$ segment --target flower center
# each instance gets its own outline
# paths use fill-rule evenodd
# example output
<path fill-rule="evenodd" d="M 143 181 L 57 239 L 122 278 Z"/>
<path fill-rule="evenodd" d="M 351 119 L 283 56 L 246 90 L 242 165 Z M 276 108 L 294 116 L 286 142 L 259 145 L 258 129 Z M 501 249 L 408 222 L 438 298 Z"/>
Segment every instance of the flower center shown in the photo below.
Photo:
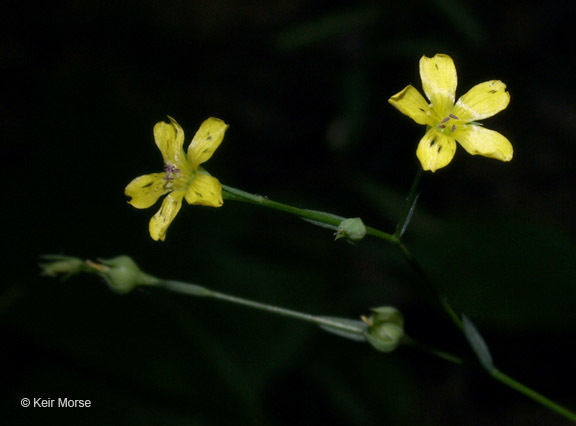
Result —
<path fill-rule="evenodd" d="M 164 177 L 165 184 L 165 188 L 173 190 L 174 185 L 179 179 L 181 172 L 180 168 L 172 164 L 167 163 L 164 167 L 165 176 Z"/>
<path fill-rule="evenodd" d="M 170 164 L 165 164 L 164 169 L 165 175 L 164 180 L 168 182 L 173 181 L 176 176 L 180 173 L 180 169 L 174 165 Z"/>
<path fill-rule="evenodd" d="M 457 125 L 460 120 L 458 117 L 451 113 L 435 126 L 438 131 L 449 134 L 454 133 L 457 129 Z"/>
<path fill-rule="evenodd" d="M 180 165 L 181 167 L 168 163 L 164 167 L 165 175 L 163 179 L 165 188 L 172 190 L 186 190 L 194 179 L 196 175 L 196 171 L 189 167 L 185 164 Z"/>

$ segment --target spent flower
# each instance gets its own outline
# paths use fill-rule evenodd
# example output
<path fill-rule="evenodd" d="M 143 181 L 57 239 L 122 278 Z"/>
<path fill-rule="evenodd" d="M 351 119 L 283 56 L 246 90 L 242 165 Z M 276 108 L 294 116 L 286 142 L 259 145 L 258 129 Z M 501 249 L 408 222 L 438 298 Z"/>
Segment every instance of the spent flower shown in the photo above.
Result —
<path fill-rule="evenodd" d="M 84 272 L 88 269 L 84 261 L 76 257 L 61 255 L 48 254 L 40 256 L 43 262 L 39 264 L 42 271 L 41 275 L 52 277 L 62 277 L 62 279 L 66 279 L 74 275 Z"/>
<path fill-rule="evenodd" d="M 424 56 L 420 59 L 420 74 L 424 91 L 429 103 L 411 84 L 389 99 L 390 103 L 401 112 L 411 118 L 417 123 L 427 126 L 427 131 L 417 147 L 417 156 L 421 163 L 423 169 L 434 172 L 450 163 L 454 156 L 457 142 L 470 154 L 483 156 L 503 161 L 510 161 L 513 156 L 513 147 L 507 138 L 495 131 L 484 128 L 478 121 L 492 116 L 506 108 L 509 104 L 510 96 L 504 83 L 498 80 L 493 80 L 481 83 L 475 86 L 456 101 L 457 73 L 452 57 L 444 54 L 437 54 L 431 58 Z"/>
<path fill-rule="evenodd" d="M 150 220 L 149 229 L 151 237 L 155 240 L 165 240 L 167 230 L 180 209 L 184 198 L 189 204 L 219 207 L 223 204 L 221 183 L 200 165 L 209 160 L 222 141 L 228 125 L 218 118 L 211 117 L 203 122 L 191 142 L 186 153 L 183 149 L 184 139 L 184 132 L 180 125 L 173 118 L 169 117 L 170 122 L 159 122 L 154 127 L 154 135 L 155 141 L 162 154 L 164 161 L 164 172 L 144 175 L 136 178 L 125 188 L 125 194 L 132 199 L 128 202 L 135 207 L 142 209 L 150 207 L 162 196 L 167 194 L 163 201 L 160 209 Z"/>

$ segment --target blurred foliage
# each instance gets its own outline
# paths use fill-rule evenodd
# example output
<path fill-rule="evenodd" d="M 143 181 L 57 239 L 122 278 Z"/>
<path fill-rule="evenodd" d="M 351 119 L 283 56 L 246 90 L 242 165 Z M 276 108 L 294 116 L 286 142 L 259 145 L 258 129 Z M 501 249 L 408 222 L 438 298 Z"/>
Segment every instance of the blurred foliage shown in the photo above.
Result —
<path fill-rule="evenodd" d="M 448 53 L 456 60 L 460 95 L 477 83 L 493 78 L 505 81 L 513 98 L 509 109 L 490 120 L 490 127 L 508 136 L 516 150 L 510 165 L 470 156 L 459 149 L 451 166 L 427 178 L 417 211 L 405 237 L 453 304 L 467 313 L 485 337 L 497 366 L 547 395 L 574 408 L 573 353 L 567 348 L 576 333 L 573 305 L 575 300 L 574 199 L 576 111 L 570 52 L 575 8 L 571 1 L 551 0 L 544 7 L 522 3 L 444 1 L 440 0 L 390 2 L 201 0 L 188 2 L 135 2 L 59 1 L 33 5 L 9 0 L 0 19 L 0 82 L 1 177 L 4 184 L 4 270 L 8 270 L 0 289 L 0 330 L 2 334 L 0 404 L 4 425 L 57 421 L 61 424 L 217 425 L 224 424 L 292 425 L 453 424 L 561 424 L 557 417 L 482 375 L 404 348 L 387 355 L 328 334 L 309 325 L 204 300 L 188 299 L 152 289 L 119 297 L 94 277 L 75 278 L 63 284 L 38 276 L 38 255 L 47 253 L 106 258 L 128 253 L 153 275 L 190 281 L 223 291 L 315 314 L 356 317 L 381 304 L 398 306 L 406 319 L 406 332 L 422 341 L 465 353 L 466 344 L 428 300 L 417 279 L 393 248 L 368 238 L 356 246 L 334 241 L 330 232 L 283 214 L 229 202 L 221 210 L 185 206 L 162 244 L 151 241 L 146 229 L 154 209 L 139 211 L 128 206 L 122 190 L 133 177 L 161 169 L 161 157 L 152 140 L 152 126 L 169 114 L 177 119 L 189 136 L 208 115 L 218 116 L 231 125 L 224 142 L 211 161 L 210 172 L 225 183 L 295 205 L 363 219 L 365 224 L 391 231 L 416 169 L 415 149 L 422 130 L 388 106 L 387 98 L 409 84 L 420 87 L 417 63 L 422 54 Z M 83 410 L 20 409 L 20 397 L 91 398 L 94 408 Z"/>

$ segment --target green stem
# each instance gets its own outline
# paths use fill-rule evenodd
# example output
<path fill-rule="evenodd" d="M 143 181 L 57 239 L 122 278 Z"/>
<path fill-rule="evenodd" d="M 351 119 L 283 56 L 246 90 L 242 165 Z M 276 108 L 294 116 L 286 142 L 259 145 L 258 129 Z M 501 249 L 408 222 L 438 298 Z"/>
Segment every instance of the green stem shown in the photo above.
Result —
<path fill-rule="evenodd" d="M 424 172 L 420 167 L 411 187 L 410 192 L 407 198 L 406 204 L 397 226 L 395 234 L 393 235 L 369 226 L 366 227 L 367 234 L 386 241 L 397 246 L 407 261 L 425 282 L 426 286 L 432 295 L 440 304 L 458 328 L 462 328 L 461 320 L 446 300 L 438 292 L 425 272 L 405 245 L 401 242 L 400 237 L 405 230 L 409 222 L 412 215 L 419 192 L 420 184 Z M 295 215 L 305 219 L 335 227 L 339 225 L 341 221 L 345 219 L 344 217 L 325 212 L 299 208 L 271 200 L 263 196 L 250 193 L 229 186 L 223 185 L 223 195 L 227 199 L 245 202 L 271 208 Z"/>
<path fill-rule="evenodd" d="M 400 217 L 397 223 L 396 229 L 393 235 L 395 239 L 395 245 L 398 247 L 405 259 L 409 264 L 422 279 L 426 287 L 432 296 L 440 305 L 457 327 L 462 331 L 462 321 L 448 302 L 447 299 L 440 294 L 427 274 L 406 246 L 401 240 L 404 233 L 411 220 L 420 192 L 422 178 L 425 172 L 420 166 L 410 188 L 409 193 Z"/>
<path fill-rule="evenodd" d="M 436 288 L 428 275 L 415 258 L 401 239 L 411 219 L 420 191 L 420 185 L 423 174 L 422 168 L 420 167 L 412 184 L 403 210 L 395 231 L 393 235 L 396 239 L 396 244 L 406 260 L 420 277 L 431 294 L 437 300 L 453 322 L 460 330 L 464 332 L 463 322 L 455 311 L 448 302 L 446 298 L 441 295 Z M 576 414 L 539 393 L 517 381 L 495 368 L 488 373 L 496 380 L 517 391 L 566 418 L 576 422 Z M 434 348 L 424 346 L 418 342 L 410 341 L 410 343 L 437 356 L 453 361 L 450 354 L 446 354 L 440 351 L 436 352 Z"/>
<path fill-rule="evenodd" d="M 507 375 L 496 369 L 491 370 L 491 376 L 495 379 L 546 407 L 575 423 L 576 423 L 576 414 L 573 412 L 526 386 Z"/>
<path fill-rule="evenodd" d="M 194 296 L 207 297 L 240 305 L 286 317 L 313 323 L 320 326 L 328 327 L 346 332 L 363 336 L 363 329 L 341 322 L 327 318 L 304 313 L 246 299 L 215 291 L 193 284 L 176 281 L 164 280 L 159 283 L 159 285 L 174 292 Z"/>
<path fill-rule="evenodd" d="M 403 343 L 407 345 L 431 354 L 437 357 L 445 360 L 459 365 L 463 364 L 463 360 L 459 357 L 452 354 L 439 349 L 432 346 L 415 340 L 409 336 L 405 335 L 403 339 Z"/>
<path fill-rule="evenodd" d="M 328 225 L 336 229 L 345 218 L 341 216 L 335 215 L 330 213 L 313 210 L 299 208 L 271 200 L 263 196 L 250 193 L 228 186 L 222 185 L 224 198 L 239 201 L 246 202 L 278 210 L 298 216 L 302 218 Z M 390 234 L 371 227 L 366 227 L 367 234 L 392 243 L 396 243 L 396 238 Z"/>
<path fill-rule="evenodd" d="M 424 270 L 416 259 L 412 254 L 404 243 L 398 241 L 397 245 L 399 249 L 408 263 L 412 268 L 420 277 L 425 285 L 426 288 L 434 299 L 437 301 L 453 322 L 461 331 L 463 327 L 461 319 L 448 302 L 446 298 L 441 295 L 436 288 L 428 275 Z"/>
<path fill-rule="evenodd" d="M 364 336 L 364 327 L 351 325 L 351 321 L 341 321 L 333 318 L 316 316 L 291 310 L 276 306 L 258 302 L 219 292 L 194 284 L 177 281 L 167 280 L 161 280 L 158 285 L 168 290 L 178 293 L 192 296 L 207 297 L 259 310 L 286 317 L 313 323 L 317 325 L 334 329 L 360 336 Z M 417 341 L 410 337 L 405 335 L 402 342 L 407 345 L 431 354 L 447 361 L 458 364 L 462 364 L 462 360 L 457 356 L 423 343 Z"/>
<path fill-rule="evenodd" d="M 415 272 L 420 276 L 426 287 L 433 297 L 441 306 L 458 329 L 464 332 L 462 320 L 444 297 L 439 293 L 428 275 L 401 239 L 412 217 L 420 191 L 420 185 L 424 172 L 420 167 L 412 184 L 401 215 L 393 235 L 371 227 L 366 227 L 367 234 L 386 241 L 395 245 Z M 254 204 L 290 213 L 308 220 L 336 228 L 344 218 L 330 213 L 298 208 L 271 200 L 265 197 L 249 193 L 238 189 L 223 185 L 223 194 L 225 198 Z M 285 309 L 248 300 L 208 290 L 209 294 L 202 295 L 305 321 L 361 335 L 362 333 L 359 328 L 328 319 Z M 494 379 L 525 395 L 544 406 L 576 423 L 576 414 L 549 399 L 496 369 L 489 371 Z M 454 363 L 462 363 L 461 359 L 450 354 L 408 339 L 407 343 Z M 170 289 L 184 293 L 190 293 L 171 282 Z"/>

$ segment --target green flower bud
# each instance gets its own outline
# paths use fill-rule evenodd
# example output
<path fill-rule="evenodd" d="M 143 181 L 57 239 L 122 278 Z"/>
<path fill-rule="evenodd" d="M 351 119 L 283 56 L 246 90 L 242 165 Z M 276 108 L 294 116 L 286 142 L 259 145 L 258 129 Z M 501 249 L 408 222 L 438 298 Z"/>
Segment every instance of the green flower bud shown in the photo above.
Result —
<path fill-rule="evenodd" d="M 366 234 L 366 228 L 361 219 L 362 218 L 349 218 L 341 221 L 338 227 L 335 238 L 336 240 L 344 238 L 352 242 L 358 242 L 364 238 Z"/>
<path fill-rule="evenodd" d="M 368 318 L 363 317 L 362 319 L 368 326 L 364 334 L 369 343 L 378 350 L 384 352 L 392 352 L 401 343 L 404 336 L 404 322 L 403 315 L 396 308 L 389 306 L 385 306 L 372 309 L 374 313 Z"/>
<path fill-rule="evenodd" d="M 97 270 L 99 274 L 104 278 L 110 288 L 117 293 L 128 293 L 138 286 L 145 285 L 155 285 L 159 283 L 159 279 L 142 271 L 134 261 L 129 256 L 120 256 L 107 260 L 101 260 L 100 264 L 93 262 L 88 262 L 88 265 Z"/>

